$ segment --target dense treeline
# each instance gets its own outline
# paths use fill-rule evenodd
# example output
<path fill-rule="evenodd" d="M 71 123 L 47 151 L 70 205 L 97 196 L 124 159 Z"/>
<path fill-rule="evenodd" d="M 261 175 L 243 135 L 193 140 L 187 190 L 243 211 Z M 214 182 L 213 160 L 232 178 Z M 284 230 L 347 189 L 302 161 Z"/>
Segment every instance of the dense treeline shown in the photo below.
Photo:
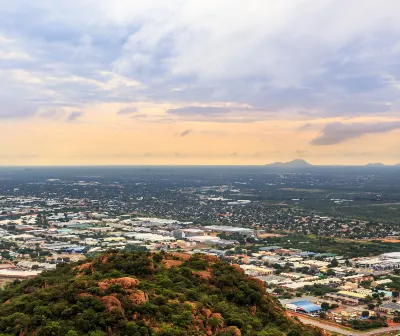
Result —
<path fill-rule="evenodd" d="M 287 248 L 295 248 L 307 251 L 311 251 L 319 253 L 331 253 L 338 254 L 347 258 L 353 258 L 378 255 L 380 254 L 399 251 L 400 247 L 400 243 L 396 242 L 383 242 L 378 240 L 368 241 L 360 240 L 358 241 L 327 237 L 321 237 L 309 235 L 295 234 L 297 235 L 292 234 L 282 237 L 272 237 L 268 238 L 268 245 L 278 245 Z"/>
<path fill-rule="evenodd" d="M 0 292 L 0 335 L 34 335 L 40 336 L 53 335 L 89 335 L 93 336 L 108 335 L 154 335 L 158 336 L 213 335 L 225 336 L 232 335 L 271 335 L 308 336 L 319 335 L 319 331 L 304 326 L 286 317 L 284 310 L 270 297 L 265 294 L 265 289 L 256 280 L 248 278 L 237 268 L 222 262 L 218 259 L 202 255 L 166 254 L 153 254 L 146 252 L 125 253 L 112 251 L 87 263 L 58 265 L 56 270 L 45 272 L 39 277 L 21 282 L 15 282 Z"/>

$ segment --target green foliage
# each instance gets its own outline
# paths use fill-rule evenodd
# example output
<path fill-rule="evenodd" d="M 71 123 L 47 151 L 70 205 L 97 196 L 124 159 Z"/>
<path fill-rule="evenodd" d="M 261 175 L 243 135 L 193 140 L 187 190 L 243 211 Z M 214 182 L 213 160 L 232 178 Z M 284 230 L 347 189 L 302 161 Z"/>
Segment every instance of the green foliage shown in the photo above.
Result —
<path fill-rule="evenodd" d="M 325 310 L 329 310 L 330 308 L 330 304 L 326 302 L 322 302 L 321 307 L 321 308 Z"/>
<path fill-rule="evenodd" d="M 346 258 L 353 258 L 369 256 L 375 256 L 380 254 L 399 251 L 400 247 L 400 243 L 393 242 L 369 241 L 353 241 L 336 238 L 307 235 L 297 234 L 291 234 L 284 237 L 268 237 L 268 245 L 278 245 L 284 248 L 296 248 L 303 249 L 307 248 L 307 250 L 319 253 L 332 253 L 340 255 Z"/>
<path fill-rule="evenodd" d="M 205 335 L 210 332 L 214 335 L 226 336 L 231 335 L 231 328 L 237 327 L 243 335 L 304 335 L 317 336 L 319 332 L 288 319 L 284 314 L 282 309 L 271 297 L 267 296 L 264 288 L 257 282 L 250 279 L 231 265 L 199 255 L 194 255 L 187 260 L 182 260 L 180 267 L 165 267 L 164 258 L 171 260 L 178 258 L 165 254 L 152 254 L 148 252 L 122 252 L 112 251 L 94 259 L 89 267 L 79 268 L 79 264 L 59 264 L 55 270 L 44 272 L 37 278 L 15 283 L 0 291 L 0 333 L 16 335 L 22 332 L 28 336 L 35 334 L 39 336 L 75 336 L 79 335 L 102 336 L 108 334 L 134 336 L 167 336 Z M 112 283 L 106 280 L 122 277 L 134 278 L 139 280 L 138 288 L 133 289 L 120 283 Z M 139 291 L 144 292 L 142 296 L 146 299 L 139 304 L 129 298 Z M 209 277 L 198 276 L 203 272 L 209 273 Z M 256 307 L 252 313 L 250 307 Z M 107 285 L 100 285 L 101 280 Z"/>

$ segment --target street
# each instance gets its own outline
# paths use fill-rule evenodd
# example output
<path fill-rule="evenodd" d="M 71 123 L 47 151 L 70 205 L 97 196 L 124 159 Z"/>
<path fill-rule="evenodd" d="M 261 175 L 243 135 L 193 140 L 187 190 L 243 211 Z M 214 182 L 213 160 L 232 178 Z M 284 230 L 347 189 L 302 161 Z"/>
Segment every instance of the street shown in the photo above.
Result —
<path fill-rule="evenodd" d="M 350 331 L 337 327 L 310 319 L 296 314 L 296 317 L 303 323 L 308 325 L 312 325 L 328 331 L 337 333 L 343 335 L 349 336 L 353 335 L 362 336 L 369 336 L 380 335 L 386 332 L 390 332 L 390 331 L 394 332 L 400 330 L 400 326 L 396 326 L 392 327 L 382 328 L 378 330 L 366 331 L 360 332 L 354 331 Z"/>

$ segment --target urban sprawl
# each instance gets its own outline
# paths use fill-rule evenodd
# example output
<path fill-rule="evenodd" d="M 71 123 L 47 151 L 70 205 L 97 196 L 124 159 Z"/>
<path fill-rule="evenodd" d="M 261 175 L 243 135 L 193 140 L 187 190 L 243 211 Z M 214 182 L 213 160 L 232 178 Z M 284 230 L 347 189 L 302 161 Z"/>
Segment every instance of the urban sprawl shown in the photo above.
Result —
<path fill-rule="evenodd" d="M 240 267 L 245 273 L 263 282 L 269 292 L 294 316 L 355 328 L 360 330 L 390 326 L 400 322 L 400 302 L 398 303 L 400 288 L 400 250 L 397 246 L 397 228 L 380 223 L 327 216 L 296 206 L 296 199 L 268 205 L 251 197 L 245 197 L 255 190 L 247 190 L 245 183 L 179 188 L 149 194 L 142 190 L 129 198 L 116 196 L 123 185 L 117 182 L 104 184 L 91 181 L 66 182 L 58 179 L 48 179 L 35 186 L 62 190 L 68 184 L 72 191 L 86 197 L 57 197 L 57 192 L 40 196 L 26 195 L 18 188 L 0 197 L 0 286 L 4 287 L 8 283 L 35 277 L 42 272 L 56 268 L 58 264 L 84 259 L 109 250 L 148 251 L 163 251 L 171 253 L 203 253 L 217 256 Z M 105 189 L 114 196 L 95 199 L 90 196 Z M 344 247 L 332 251 L 335 243 Z M 331 202 L 346 202 L 334 198 Z"/>

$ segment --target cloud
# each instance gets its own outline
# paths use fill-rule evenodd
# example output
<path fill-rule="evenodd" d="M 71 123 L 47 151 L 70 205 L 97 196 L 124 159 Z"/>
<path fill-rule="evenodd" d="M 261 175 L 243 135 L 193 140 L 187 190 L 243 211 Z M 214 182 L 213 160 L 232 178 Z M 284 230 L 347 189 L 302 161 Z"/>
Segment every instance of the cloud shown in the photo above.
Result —
<path fill-rule="evenodd" d="M 338 144 L 348 140 L 358 138 L 364 135 L 370 134 L 383 133 L 398 129 L 400 129 L 400 121 L 394 121 L 392 122 L 362 123 L 349 123 L 347 124 L 339 122 L 335 122 L 327 124 L 322 130 L 320 134 L 310 142 L 312 145 L 321 146 Z"/>
<path fill-rule="evenodd" d="M 302 125 L 297 128 L 297 130 L 302 131 L 304 131 L 312 129 L 314 126 L 314 124 L 312 123 L 306 123 Z"/>
<path fill-rule="evenodd" d="M 180 137 L 184 137 L 188 136 L 188 135 L 193 133 L 193 130 L 189 129 L 187 129 L 181 132 L 176 134 L 176 136 Z"/>
<path fill-rule="evenodd" d="M 229 107 L 223 106 L 187 106 L 178 108 L 168 109 L 166 112 L 167 115 L 178 117 L 183 120 L 203 122 L 230 123 L 251 123 L 266 119 L 268 114 L 266 111 L 257 111 L 248 106 L 234 105 Z"/>
<path fill-rule="evenodd" d="M 38 113 L 36 114 L 40 117 L 47 119 L 53 119 L 55 120 L 64 117 L 66 113 L 63 109 L 55 108 L 44 108 Z"/>
<path fill-rule="evenodd" d="M 181 116 L 220 116 L 226 113 L 234 111 L 232 110 L 234 109 L 227 107 L 215 107 L 211 106 L 207 107 L 199 106 L 189 106 L 185 107 L 172 109 L 167 110 L 166 114 L 169 114 Z"/>
<path fill-rule="evenodd" d="M 83 112 L 75 111 L 76 112 L 71 112 L 67 117 L 67 119 L 66 117 L 67 122 L 73 122 L 80 118 L 83 114 Z"/>
<path fill-rule="evenodd" d="M 117 115 L 128 115 L 138 112 L 138 111 L 137 107 L 131 106 L 132 107 L 127 107 L 119 110 L 117 113 Z"/>
<path fill-rule="evenodd" d="M 72 107 L 81 108 L 98 103 L 122 103 L 129 104 L 141 101 L 174 103 L 184 108 L 172 109 L 166 112 L 180 120 L 189 116 L 222 122 L 224 116 L 234 113 L 242 113 L 242 118 L 233 118 L 234 122 L 261 120 L 252 116 L 262 111 L 276 111 L 293 120 L 293 110 L 311 119 L 335 116 L 350 117 L 362 115 L 397 114 L 400 108 L 399 82 L 400 76 L 400 22 L 396 14 L 400 11 L 400 1 L 390 0 L 384 7 L 378 0 L 365 0 L 361 7 L 357 1 L 333 0 L 316 2 L 311 0 L 276 1 L 253 0 L 252 5 L 244 8 L 239 0 L 192 1 L 172 0 L 137 1 L 71 0 L 67 4 L 51 0 L 32 1 L 21 0 L 17 2 L 2 1 L 0 5 L 0 104 L 7 107 L 0 110 L 0 117 L 19 119 L 34 116 L 37 110 L 46 107 Z M 240 104 L 254 107 L 250 109 L 212 106 L 218 102 Z"/>

